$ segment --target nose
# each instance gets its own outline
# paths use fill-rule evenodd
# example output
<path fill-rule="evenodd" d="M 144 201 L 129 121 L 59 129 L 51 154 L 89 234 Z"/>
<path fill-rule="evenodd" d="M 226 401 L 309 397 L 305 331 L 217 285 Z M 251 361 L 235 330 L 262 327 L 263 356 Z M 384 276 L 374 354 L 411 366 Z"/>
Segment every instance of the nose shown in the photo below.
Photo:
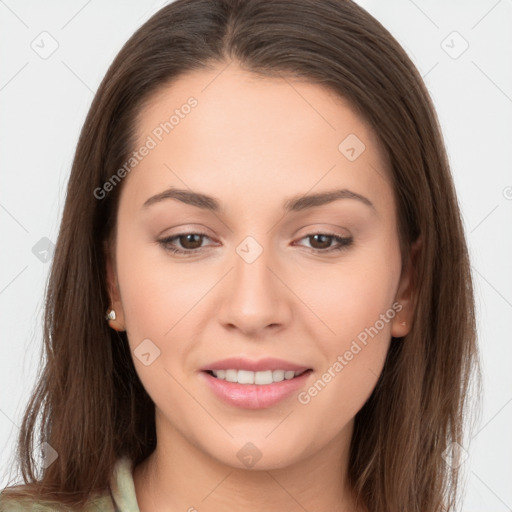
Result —
<path fill-rule="evenodd" d="M 261 337 L 270 332 L 274 334 L 288 324 L 292 316 L 292 302 L 293 295 L 287 285 L 285 277 L 270 249 L 265 248 L 253 262 L 244 254 L 243 249 L 236 253 L 232 261 L 234 267 L 226 277 L 223 289 L 221 304 L 218 310 L 219 320 L 226 329 L 238 330 L 246 336 Z"/>

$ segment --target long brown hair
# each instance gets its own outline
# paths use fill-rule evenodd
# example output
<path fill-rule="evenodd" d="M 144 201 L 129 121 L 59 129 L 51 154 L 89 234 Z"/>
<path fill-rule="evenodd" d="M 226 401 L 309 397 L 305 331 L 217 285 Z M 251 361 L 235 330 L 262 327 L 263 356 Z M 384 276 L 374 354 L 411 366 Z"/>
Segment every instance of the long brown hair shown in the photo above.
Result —
<path fill-rule="evenodd" d="M 21 426 L 15 457 L 25 485 L 7 489 L 3 496 L 33 496 L 70 507 L 83 505 L 95 492 L 105 492 L 116 460 L 126 454 L 137 465 L 153 452 L 156 444 L 154 406 L 136 374 L 125 334 L 112 331 L 103 317 L 109 305 L 104 245 L 114 232 L 121 183 L 99 200 L 93 192 L 105 184 L 133 152 L 136 119 L 147 100 L 158 90 L 179 78 L 183 73 L 237 60 L 248 71 L 270 77 L 293 77 L 323 85 L 349 101 L 374 129 L 390 158 L 403 266 L 409 261 L 412 243 L 421 235 L 422 243 L 415 267 L 417 305 L 410 334 L 391 345 L 385 365 L 373 394 L 356 416 L 349 463 L 350 480 L 358 496 L 371 512 L 435 512 L 455 509 L 459 477 L 456 463 L 446 464 L 453 447 L 464 446 L 464 425 L 473 377 L 479 377 L 473 291 L 468 254 L 460 213 L 437 116 L 422 78 L 401 46 L 378 21 L 351 0 L 178 0 L 162 8 L 129 39 L 111 65 L 96 94 L 82 130 L 72 166 L 64 211 L 47 289 L 44 329 L 44 362 Z M 49 444 L 59 457 L 38 475 L 34 458 L 34 441 Z"/>

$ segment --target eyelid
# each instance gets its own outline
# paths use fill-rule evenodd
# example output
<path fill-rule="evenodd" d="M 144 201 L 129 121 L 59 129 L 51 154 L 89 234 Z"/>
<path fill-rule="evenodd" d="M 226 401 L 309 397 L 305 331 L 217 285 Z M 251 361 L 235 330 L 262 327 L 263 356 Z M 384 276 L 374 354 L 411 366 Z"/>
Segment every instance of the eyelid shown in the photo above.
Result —
<path fill-rule="evenodd" d="M 206 227 L 201 224 L 195 224 L 185 224 L 177 226 L 170 228 L 169 227 L 163 230 L 156 236 L 166 238 L 179 235 L 190 234 L 203 234 L 209 237 L 213 236 L 206 233 L 208 232 L 213 233 L 210 229 Z M 168 232 L 172 233 L 164 235 L 162 234 Z M 176 231 L 176 233 L 172 232 Z"/>

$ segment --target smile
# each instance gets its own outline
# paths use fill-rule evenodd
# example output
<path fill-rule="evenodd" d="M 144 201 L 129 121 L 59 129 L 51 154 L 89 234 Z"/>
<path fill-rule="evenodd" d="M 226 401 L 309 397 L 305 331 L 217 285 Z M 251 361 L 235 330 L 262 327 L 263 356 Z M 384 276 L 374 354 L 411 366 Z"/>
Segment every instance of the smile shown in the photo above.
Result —
<path fill-rule="evenodd" d="M 257 371 L 230 369 L 225 370 L 212 370 L 208 372 L 218 379 L 224 380 L 228 382 L 243 384 L 247 384 L 266 385 L 292 379 L 301 375 L 307 370 L 296 371 L 279 369 L 273 370 Z"/>
<path fill-rule="evenodd" d="M 303 369 L 298 371 L 288 370 L 269 370 L 257 371 L 228 369 L 226 370 L 202 370 L 200 375 L 215 397 L 230 406 L 245 409 L 265 409 L 274 406 L 295 394 L 305 387 L 313 371 L 312 369 Z"/>

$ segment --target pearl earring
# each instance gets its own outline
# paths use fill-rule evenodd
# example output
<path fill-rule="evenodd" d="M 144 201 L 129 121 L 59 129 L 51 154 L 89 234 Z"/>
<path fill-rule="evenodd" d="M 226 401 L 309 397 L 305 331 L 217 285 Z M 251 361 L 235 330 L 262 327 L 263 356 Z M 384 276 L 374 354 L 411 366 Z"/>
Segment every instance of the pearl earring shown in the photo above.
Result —
<path fill-rule="evenodd" d="M 116 320 L 116 314 L 114 309 L 109 310 L 105 316 L 105 319 L 108 320 Z"/>

